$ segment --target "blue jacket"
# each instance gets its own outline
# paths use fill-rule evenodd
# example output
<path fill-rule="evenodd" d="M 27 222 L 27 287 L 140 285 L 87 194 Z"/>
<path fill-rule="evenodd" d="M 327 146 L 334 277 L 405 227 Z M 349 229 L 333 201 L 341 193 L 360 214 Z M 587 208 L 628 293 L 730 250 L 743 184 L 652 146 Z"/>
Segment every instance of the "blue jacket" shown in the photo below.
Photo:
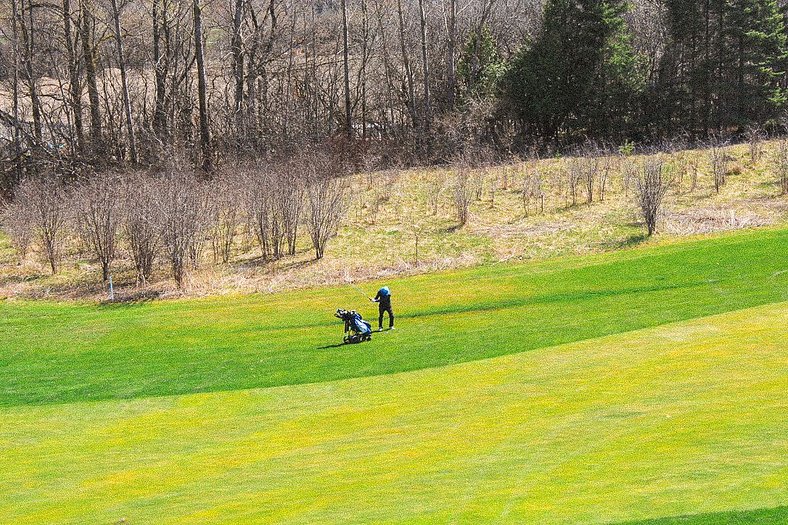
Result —
<path fill-rule="evenodd" d="M 389 308 L 391 305 L 391 293 L 388 287 L 383 287 L 378 291 L 376 297 L 375 295 L 374 301 L 379 303 L 381 307 L 385 308 Z"/>

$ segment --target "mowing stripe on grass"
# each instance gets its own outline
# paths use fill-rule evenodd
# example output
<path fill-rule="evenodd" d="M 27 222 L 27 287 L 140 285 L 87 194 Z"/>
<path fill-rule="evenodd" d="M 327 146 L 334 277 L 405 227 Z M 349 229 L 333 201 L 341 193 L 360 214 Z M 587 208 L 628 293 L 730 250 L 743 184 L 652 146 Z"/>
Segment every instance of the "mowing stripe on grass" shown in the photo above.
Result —
<path fill-rule="evenodd" d="M 507 523 L 596 524 L 756 507 L 770 508 L 788 503 L 788 424 L 785 413 L 788 384 L 788 304 L 782 303 L 520 354 L 407 373 L 309 385 L 170 397 L 41 406 L 0 408 L 0 523 L 113 523 L 125 517 L 129 523 L 185 524 L 210 523 Z"/>
<path fill-rule="evenodd" d="M 592 257 L 593 264 L 580 259 L 507 266 L 497 266 L 392 281 L 395 310 L 403 321 L 397 332 L 377 335 L 372 343 L 349 347 L 336 347 L 342 327 L 332 315 L 335 307 L 359 307 L 358 293 L 352 288 L 327 288 L 279 295 L 164 302 L 114 307 L 44 303 L 0 303 L 0 406 L 167 395 L 307 383 L 375 375 L 426 368 L 519 352 L 774 302 L 788 300 L 788 273 L 781 273 L 788 264 L 788 229 L 735 234 L 715 239 Z M 376 317 L 374 305 L 363 313 Z"/>
<path fill-rule="evenodd" d="M 788 523 L 788 507 L 783 506 L 775 508 L 734 511 L 714 513 L 668 517 L 642 521 L 622 523 L 618 525 L 775 525 Z"/>

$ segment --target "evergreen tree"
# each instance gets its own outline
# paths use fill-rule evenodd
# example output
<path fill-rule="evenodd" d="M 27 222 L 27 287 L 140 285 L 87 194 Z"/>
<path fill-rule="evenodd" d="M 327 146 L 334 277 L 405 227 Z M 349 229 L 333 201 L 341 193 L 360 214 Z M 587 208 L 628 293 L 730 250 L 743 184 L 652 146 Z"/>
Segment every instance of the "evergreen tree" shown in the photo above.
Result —
<path fill-rule="evenodd" d="M 472 97 L 483 98 L 494 94 L 498 82 L 505 69 L 505 65 L 498 52 L 497 45 L 488 26 L 484 25 L 480 30 L 471 32 L 461 52 L 457 67 L 457 75 L 460 82 L 461 98 L 465 99 Z"/>
<path fill-rule="evenodd" d="M 659 112 L 650 116 L 660 123 L 665 134 L 674 134 L 677 128 L 684 129 L 696 135 L 706 135 L 713 131 L 741 131 L 750 124 L 764 124 L 777 117 L 786 104 L 786 97 L 781 85 L 785 74 L 786 44 L 785 24 L 776 0 L 666 0 L 669 44 L 664 55 L 655 94 L 660 98 Z"/>
<path fill-rule="evenodd" d="M 521 125 L 522 132 L 551 142 L 561 135 L 584 135 L 589 133 L 616 134 L 631 116 L 631 105 L 642 82 L 623 18 L 628 6 L 624 0 L 547 0 L 542 31 L 532 45 L 524 47 L 515 57 L 505 78 L 503 86 L 507 101 Z"/>
<path fill-rule="evenodd" d="M 727 98 L 723 98 L 722 109 L 728 109 L 726 124 L 743 128 L 752 122 L 763 123 L 777 116 L 777 112 L 785 107 L 786 97 L 780 86 L 780 82 L 785 73 L 784 69 L 786 53 L 786 33 L 782 15 L 776 0 L 730 0 L 728 23 L 724 36 L 735 60 L 726 60 L 722 63 L 724 68 L 721 73 L 725 80 Z"/>
<path fill-rule="evenodd" d="M 641 97 L 646 85 L 643 61 L 635 52 L 632 46 L 631 37 L 619 6 L 608 6 L 607 18 L 611 34 L 606 40 L 601 61 L 597 71 L 591 98 L 588 102 L 587 127 L 588 134 L 592 137 L 613 139 L 618 142 L 624 142 L 638 132 L 636 126 L 643 123 L 639 120 L 639 107 L 641 103 Z"/>

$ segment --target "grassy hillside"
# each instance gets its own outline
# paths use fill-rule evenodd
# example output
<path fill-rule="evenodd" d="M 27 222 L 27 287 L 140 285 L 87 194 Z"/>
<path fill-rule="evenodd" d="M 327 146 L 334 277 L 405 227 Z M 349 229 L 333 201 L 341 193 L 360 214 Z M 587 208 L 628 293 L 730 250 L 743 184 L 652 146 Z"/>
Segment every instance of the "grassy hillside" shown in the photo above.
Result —
<path fill-rule="evenodd" d="M 642 158 L 609 157 L 600 162 L 608 171 L 604 201 L 600 199 L 600 179 L 590 204 L 581 188 L 573 206 L 568 184 L 571 159 L 557 158 L 481 168 L 469 174 L 470 186 L 479 189 L 470 206 L 470 217 L 466 226 L 458 227 L 453 196 L 458 171 L 451 169 L 426 169 L 358 175 L 350 178 L 349 209 L 337 237 L 330 242 L 324 259 L 316 262 L 304 229 L 297 254 L 277 261 L 262 261 L 256 241 L 245 228 L 239 228 L 230 264 L 215 264 L 206 237 L 200 269 L 191 271 L 184 290 L 175 290 L 165 254 L 159 258 L 151 285 L 141 290 L 137 287 L 123 238 L 112 272 L 119 294 L 205 295 L 281 291 L 337 283 L 347 279 L 368 280 L 505 261 L 540 260 L 561 256 L 608 252 L 636 244 L 656 245 L 686 236 L 788 223 L 788 197 L 780 195 L 775 172 L 777 142 L 763 143 L 764 154 L 753 163 L 745 144 L 725 149 L 730 159 L 728 180 L 719 193 L 715 192 L 708 150 L 683 151 L 665 155 L 666 171 L 677 180 L 667 196 L 657 238 L 646 239 L 636 208 L 632 181 L 628 178 L 626 166 L 637 166 Z M 101 299 L 107 296 L 98 265 L 89 254 L 78 252 L 82 245 L 72 238 L 60 275 L 50 276 L 40 248 L 34 248 L 22 264 L 0 233 L 0 297 Z M 544 210 L 533 201 L 525 211 L 523 197 L 524 184 L 538 174 L 545 197 Z"/>
<path fill-rule="evenodd" d="M 652 522 L 658 524 L 776 523 L 786 516 L 783 510 L 736 514 L 736 520 L 723 520 L 734 509 L 773 508 L 788 502 L 788 423 L 783 415 L 788 381 L 787 302 L 486 360 L 407 373 L 298 386 L 156 398 L 0 408 L 0 521 L 7 523 L 129 523 L 482 523 L 608 523 L 691 514 L 716 514 Z M 53 367 L 51 374 L 67 383 L 74 372 Z M 353 352 L 360 361 L 373 345 L 331 352 Z M 209 365 L 219 366 L 228 354 L 216 354 Z M 467 346 L 478 339 L 469 331 Z"/>
<path fill-rule="evenodd" d="M 370 318 L 375 310 L 354 287 L 317 289 L 301 293 L 104 306 L 24 302 L 0 302 L 0 406 L 166 395 L 316 382 L 421 369 L 539 348 L 769 303 L 788 300 L 788 230 L 769 230 L 583 258 L 568 258 L 527 265 L 500 265 L 391 281 L 400 331 L 377 335 L 373 342 L 361 346 L 339 347 L 341 324 L 331 315 L 336 307 L 359 308 Z"/>

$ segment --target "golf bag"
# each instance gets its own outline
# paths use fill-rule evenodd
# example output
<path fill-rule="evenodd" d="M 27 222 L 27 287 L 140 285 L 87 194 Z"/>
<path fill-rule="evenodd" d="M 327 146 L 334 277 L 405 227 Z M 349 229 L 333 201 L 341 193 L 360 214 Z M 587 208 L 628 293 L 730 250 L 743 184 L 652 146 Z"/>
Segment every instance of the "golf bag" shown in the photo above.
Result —
<path fill-rule="evenodd" d="M 372 340 L 372 329 L 370 323 L 364 321 L 361 315 L 355 311 L 350 311 L 342 309 L 338 309 L 334 316 L 344 321 L 344 343 L 353 344 Z"/>

